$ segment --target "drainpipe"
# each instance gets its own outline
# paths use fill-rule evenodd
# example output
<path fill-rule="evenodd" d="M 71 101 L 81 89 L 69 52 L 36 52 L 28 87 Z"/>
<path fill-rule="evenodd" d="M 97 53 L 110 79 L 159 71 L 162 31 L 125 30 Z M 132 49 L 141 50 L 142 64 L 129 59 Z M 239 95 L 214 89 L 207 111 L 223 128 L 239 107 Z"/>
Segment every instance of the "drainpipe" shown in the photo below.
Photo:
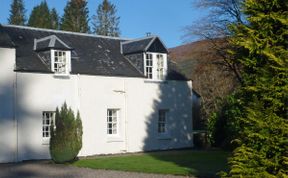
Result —
<path fill-rule="evenodd" d="M 14 162 L 18 162 L 19 158 L 18 160 L 18 126 L 17 113 L 16 115 L 17 109 L 17 72 L 15 72 L 15 76 L 13 86 L 13 122 L 15 134 L 15 140 L 16 144 L 14 150 L 15 150 L 14 155 Z"/>
<path fill-rule="evenodd" d="M 127 113 L 127 93 L 126 88 L 125 79 L 123 80 L 124 92 L 124 104 L 125 116 L 124 120 L 125 118 L 124 124 L 125 122 L 124 128 L 125 126 L 125 151 L 128 152 L 128 142 L 127 144 L 128 140 L 127 135 L 127 129 L 128 131 L 127 127 L 128 123 L 127 116 L 128 118 Z"/>

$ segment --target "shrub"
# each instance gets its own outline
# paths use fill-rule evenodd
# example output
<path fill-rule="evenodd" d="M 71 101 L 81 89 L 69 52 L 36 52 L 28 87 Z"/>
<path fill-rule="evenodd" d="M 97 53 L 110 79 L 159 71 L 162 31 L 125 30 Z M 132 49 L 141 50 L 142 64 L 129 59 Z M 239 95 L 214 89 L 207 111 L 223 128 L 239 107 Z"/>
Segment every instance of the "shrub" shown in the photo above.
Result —
<path fill-rule="evenodd" d="M 77 114 L 76 118 L 71 108 L 67 108 L 67 104 L 65 102 L 61 109 L 60 108 L 60 112 L 58 108 L 56 110 L 55 127 L 53 124 L 51 127 L 50 149 L 50 153 L 52 160 L 56 163 L 62 163 L 75 160 L 82 146 L 82 124 L 79 112 Z"/>
<path fill-rule="evenodd" d="M 242 111 L 243 107 L 241 104 L 241 101 L 237 99 L 238 92 L 227 97 L 224 102 L 223 105 L 222 109 L 218 112 L 211 115 L 208 121 L 208 125 L 207 125 L 209 136 L 209 140 L 212 145 L 213 146 L 217 147 L 221 147 L 225 149 L 233 150 L 235 146 L 232 142 L 235 138 L 238 138 L 240 133 L 241 127 L 240 128 L 239 118 L 243 115 Z"/>

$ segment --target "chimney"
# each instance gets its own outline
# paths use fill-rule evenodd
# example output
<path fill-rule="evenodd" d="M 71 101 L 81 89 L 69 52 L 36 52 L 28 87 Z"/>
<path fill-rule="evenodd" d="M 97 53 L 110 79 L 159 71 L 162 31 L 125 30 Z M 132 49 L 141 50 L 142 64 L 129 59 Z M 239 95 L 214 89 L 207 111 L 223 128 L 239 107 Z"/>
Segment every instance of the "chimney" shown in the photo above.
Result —
<path fill-rule="evenodd" d="M 151 36 L 151 32 L 147 32 L 146 35 L 147 37 Z"/>

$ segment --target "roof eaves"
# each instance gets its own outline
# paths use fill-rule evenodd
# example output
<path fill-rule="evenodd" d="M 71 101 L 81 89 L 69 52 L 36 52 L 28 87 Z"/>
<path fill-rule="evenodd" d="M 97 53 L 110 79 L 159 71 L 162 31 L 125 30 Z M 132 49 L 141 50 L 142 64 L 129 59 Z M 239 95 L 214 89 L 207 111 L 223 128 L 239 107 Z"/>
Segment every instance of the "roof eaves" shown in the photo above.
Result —
<path fill-rule="evenodd" d="M 194 89 L 192 89 L 193 93 L 194 93 L 199 97 L 201 97 L 201 95 Z"/>

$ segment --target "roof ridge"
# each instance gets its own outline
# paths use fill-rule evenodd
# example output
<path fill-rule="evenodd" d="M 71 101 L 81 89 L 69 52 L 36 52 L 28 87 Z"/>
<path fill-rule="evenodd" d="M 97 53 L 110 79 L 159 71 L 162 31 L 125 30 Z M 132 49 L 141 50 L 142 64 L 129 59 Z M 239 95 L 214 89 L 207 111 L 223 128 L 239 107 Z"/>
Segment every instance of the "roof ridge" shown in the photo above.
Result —
<path fill-rule="evenodd" d="M 25 26 L 13 25 L 4 25 L 2 24 L 3 27 L 7 27 L 18 28 L 32 30 L 42 31 L 51 32 L 67 34 L 83 36 L 99 38 L 113 39 L 116 40 L 131 40 L 130 38 L 114 37 L 105 36 L 93 34 L 89 34 L 85 33 L 75 32 L 59 30 L 48 29 L 32 27 Z"/>
<path fill-rule="evenodd" d="M 152 35 L 147 37 L 137 38 L 132 40 L 121 42 L 121 44 L 126 44 L 139 41 L 151 38 L 151 39 L 155 38 L 159 38 L 158 37 L 157 35 Z"/>

